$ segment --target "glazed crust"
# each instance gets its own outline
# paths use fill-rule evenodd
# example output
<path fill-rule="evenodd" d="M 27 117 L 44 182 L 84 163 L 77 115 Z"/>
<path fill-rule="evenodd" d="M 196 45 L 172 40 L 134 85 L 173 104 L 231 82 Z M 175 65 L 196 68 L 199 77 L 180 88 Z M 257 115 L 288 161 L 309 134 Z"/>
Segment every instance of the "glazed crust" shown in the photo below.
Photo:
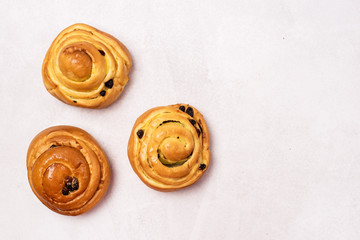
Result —
<path fill-rule="evenodd" d="M 84 24 L 74 24 L 61 32 L 53 42 L 47 52 L 43 63 L 42 70 L 43 81 L 46 88 L 51 94 L 63 102 L 71 105 L 89 108 L 105 108 L 114 102 L 120 95 L 129 79 L 128 75 L 132 65 L 130 54 L 126 47 L 118 40 L 112 36 L 88 25 Z"/>
<path fill-rule="evenodd" d="M 93 207 L 103 197 L 107 190 L 110 182 L 110 167 L 105 154 L 94 138 L 89 134 L 83 130 L 75 127 L 67 126 L 55 126 L 44 130 L 37 135 L 30 144 L 27 155 L 27 163 L 28 179 L 32 190 L 42 203 L 55 212 L 65 215 L 78 215 L 84 213 Z M 78 178 L 78 189 L 72 190 L 66 195 L 63 194 L 64 182 L 67 177 Z"/>
<path fill-rule="evenodd" d="M 210 161 L 209 140 L 209 132 L 205 121 L 201 113 L 195 108 L 189 105 L 183 104 L 178 104 L 162 107 L 158 107 L 148 110 L 137 119 L 131 133 L 128 145 L 128 155 L 132 168 L 142 181 L 148 186 L 159 191 L 174 191 L 189 186 L 197 181 L 205 172 L 208 169 Z"/>

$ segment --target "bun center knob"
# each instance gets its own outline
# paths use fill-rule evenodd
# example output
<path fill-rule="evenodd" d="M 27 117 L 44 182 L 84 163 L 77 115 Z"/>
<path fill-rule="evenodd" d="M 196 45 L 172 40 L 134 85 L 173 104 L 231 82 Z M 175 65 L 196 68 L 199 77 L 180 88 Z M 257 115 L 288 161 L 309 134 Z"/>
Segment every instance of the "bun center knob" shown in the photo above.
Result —
<path fill-rule="evenodd" d="M 161 151 L 165 158 L 169 161 L 173 162 L 177 162 L 186 159 L 191 153 L 192 151 L 193 150 L 186 146 L 186 144 L 178 139 L 174 138 L 167 138 L 163 143 L 160 148 Z"/>
<path fill-rule="evenodd" d="M 91 57 L 87 54 L 85 50 L 81 48 L 72 46 L 74 47 L 71 47 L 67 48 L 60 54 L 59 59 L 59 65 L 60 69 L 65 76 L 70 79 L 74 81 L 79 81 L 77 82 L 83 81 L 89 78 L 91 74 L 92 68 L 92 61 Z"/>
<path fill-rule="evenodd" d="M 70 174 L 71 174 L 71 172 L 69 168 L 62 164 L 57 163 L 53 163 L 55 164 L 50 165 L 45 172 L 43 180 L 43 183 L 44 189 L 47 195 L 54 199 L 58 199 L 61 198 L 61 191 L 63 187 L 63 181 L 64 177 Z"/>

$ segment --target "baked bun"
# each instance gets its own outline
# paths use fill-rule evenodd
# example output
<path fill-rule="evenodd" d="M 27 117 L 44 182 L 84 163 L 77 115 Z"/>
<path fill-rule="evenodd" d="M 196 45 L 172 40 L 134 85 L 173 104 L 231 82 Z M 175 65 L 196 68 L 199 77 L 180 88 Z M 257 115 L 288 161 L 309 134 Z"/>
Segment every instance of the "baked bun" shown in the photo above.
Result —
<path fill-rule="evenodd" d="M 78 215 L 84 213 L 93 207 L 104 195 L 108 188 L 110 180 L 110 168 L 106 156 L 99 145 L 93 137 L 83 130 L 75 127 L 67 126 L 55 126 L 44 130 L 37 135 L 32 141 L 29 147 L 27 155 L 27 160 L 28 180 L 33 191 L 42 203 L 55 212 L 65 215 Z"/>
<path fill-rule="evenodd" d="M 127 49 L 122 43 L 112 36 L 85 24 L 74 24 L 61 32 L 52 43 L 45 57 L 42 68 L 42 74 L 44 83 L 46 88 L 51 94 L 67 104 L 90 108 L 103 108 L 109 106 L 118 98 L 129 79 L 128 75 L 132 65 L 131 57 Z"/>
<path fill-rule="evenodd" d="M 136 173 L 144 183 L 155 190 L 164 191 L 172 191 L 186 187 L 196 182 L 202 176 L 209 166 L 210 158 L 208 128 L 202 115 L 198 110 L 191 106 L 183 104 L 177 104 L 164 107 L 158 107 L 148 110 L 137 119 L 131 133 L 128 145 L 128 156 L 132 167 Z"/>

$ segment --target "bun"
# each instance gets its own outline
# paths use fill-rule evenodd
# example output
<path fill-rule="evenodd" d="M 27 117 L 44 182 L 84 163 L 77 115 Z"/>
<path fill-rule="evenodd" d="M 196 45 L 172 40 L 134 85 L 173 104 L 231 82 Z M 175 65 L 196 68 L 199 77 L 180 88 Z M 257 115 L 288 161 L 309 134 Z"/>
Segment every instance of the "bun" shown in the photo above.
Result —
<path fill-rule="evenodd" d="M 204 173 L 208 169 L 210 161 L 209 140 L 208 128 L 202 115 L 199 111 L 190 105 L 179 104 L 163 107 L 157 107 L 149 110 L 140 116 L 135 123 L 131 133 L 128 145 L 128 155 L 132 168 L 144 183 L 155 190 L 164 191 L 172 191 L 186 187 L 196 182 Z"/>
<path fill-rule="evenodd" d="M 52 43 L 45 57 L 42 68 L 42 74 L 45 87 L 53 96 L 66 103 L 71 105 L 89 108 L 103 108 L 109 106 L 118 98 L 129 79 L 128 75 L 132 65 L 131 57 L 127 49 L 122 43 L 112 36 L 88 25 L 84 24 L 74 24 L 61 32 Z"/>
<path fill-rule="evenodd" d="M 55 212 L 65 215 L 78 215 L 84 213 L 93 207 L 104 195 L 108 188 L 110 180 L 110 169 L 108 161 L 104 153 L 94 138 L 83 130 L 75 127 L 67 126 L 56 126 L 44 130 L 37 135 L 32 141 L 29 147 L 27 155 L 27 163 L 28 179 L 32 190 L 42 203 Z"/>

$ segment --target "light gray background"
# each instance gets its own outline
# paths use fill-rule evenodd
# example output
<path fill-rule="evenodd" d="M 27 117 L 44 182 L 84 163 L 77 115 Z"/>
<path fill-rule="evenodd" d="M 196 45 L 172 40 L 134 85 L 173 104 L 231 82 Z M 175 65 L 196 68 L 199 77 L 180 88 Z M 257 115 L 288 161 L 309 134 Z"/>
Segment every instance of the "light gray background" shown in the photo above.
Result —
<path fill-rule="evenodd" d="M 0 0 L 0 183 L 0 239 L 222 239 L 360 239 L 360 145 L 360 0 L 256 1 L 158 1 L 14 1 Z M 75 125 L 87 131 L 99 141 L 109 158 L 113 176 L 110 189 L 104 199 L 91 211 L 78 217 L 63 216 L 50 211 L 35 196 L 28 185 L 25 159 L 28 146 L 32 138 L 41 130 L 59 124 Z M 212 161 L 208 172 L 194 186 L 172 193 L 157 192 L 146 187 L 132 170 L 127 158 L 127 142 L 133 124 L 137 117 L 150 108 L 180 102 L 192 104 L 202 112 L 210 128 Z M 128 47 L 134 63 L 129 82 L 119 100 L 107 109 L 91 110 L 68 106 L 51 96 L 44 88 L 41 76 L 41 67 L 44 56 L 52 41 L 62 29 L 76 22 L 87 23 L 115 36 Z"/>

